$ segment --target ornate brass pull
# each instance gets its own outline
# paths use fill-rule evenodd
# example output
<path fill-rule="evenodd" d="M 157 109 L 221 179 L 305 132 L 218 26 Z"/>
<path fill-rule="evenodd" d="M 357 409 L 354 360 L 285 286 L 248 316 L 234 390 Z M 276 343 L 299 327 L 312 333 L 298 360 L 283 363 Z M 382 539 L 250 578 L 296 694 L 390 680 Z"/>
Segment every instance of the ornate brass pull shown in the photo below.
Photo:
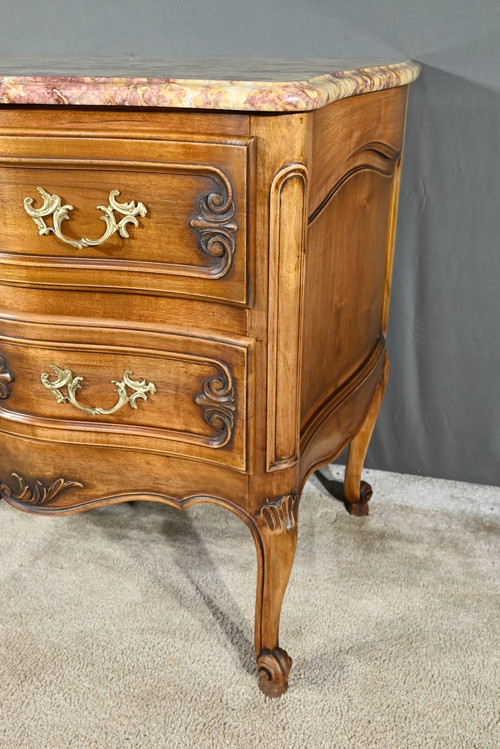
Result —
<path fill-rule="evenodd" d="M 61 205 L 61 198 L 56 195 L 52 195 L 39 186 L 36 188 L 43 199 L 43 205 L 37 209 L 33 207 L 33 198 L 27 196 L 24 200 L 24 208 L 38 228 L 40 235 L 47 235 L 52 232 L 62 241 L 78 249 L 102 244 L 116 232 L 125 238 L 129 237 L 126 225 L 130 223 L 137 227 L 139 224 L 137 216 L 145 217 L 148 211 L 142 202 L 117 203 L 116 198 L 121 192 L 117 190 L 111 190 L 109 194 L 109 206 L 98 205 L 97 209 L 105 212 L 101 218 L 106 224 L 106 230 L 102 236 L 96 240 L 85 238 L 78 240 L 69 239 L 62 234 L 61 227 L 62 222 L 70 218 L 68 214 L 73 209 L 73 205 Z M 47 226 L 43 218 L 52 214 L 52 226 Z M 124 216 L 117 222 L 113 211 L 120 213 Z"/>
<path fill-rule="evenodd" d="M 137 399 L 147 400 L 147 394 L 155 394 L 156 386 L 152 383 L 147 383 L 146 380 L 134 381 L 130 378 L 132 371 L 128 370 L 124 371 L 122 381 L 110 381 L 116 386 L 114 390 L 118 395 L 118 401 L 112 408 L 106 409 L 99 407 L 92 408 L 81 405 L 76 398 L 76 391 L 81 388 L 81 383 L 84 378 L 80 376 L 74 377 L 70 369 L 63 370 L 54 365 L 49 365 L 56 375 L 56 379 L 51 381 L 48 373 L 42 373 L 41 378 L 42 383 L 49 391 L 53 393 L 58 403 L 71 403 L 80 410 L 94 416 L 99 415 L 109 415 L 114 413 L 127 403 L 133 408 L 137 409 Z M 59 390 L 65 387 L 67 388 L 68 396 L 63 395 Z M 130 396 L 127 392 L 127 387 L 134 391 Z"/>

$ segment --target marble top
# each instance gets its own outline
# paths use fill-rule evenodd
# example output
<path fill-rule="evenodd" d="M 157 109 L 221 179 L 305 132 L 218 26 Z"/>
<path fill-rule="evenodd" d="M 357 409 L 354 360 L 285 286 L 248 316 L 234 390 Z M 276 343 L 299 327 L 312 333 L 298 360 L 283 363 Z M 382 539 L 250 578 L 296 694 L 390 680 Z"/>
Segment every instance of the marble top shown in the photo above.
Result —
<path fill-rule="evenodd" d="M 245 111 L 305 111 L 317 109 L 335 100 L 411 83 L 419 74 L 420 66 L 411 60 L 315 58 L 166 57 L 57 56 L 39 57 L 0 55 L 0 104 L 172 107 Z"/>

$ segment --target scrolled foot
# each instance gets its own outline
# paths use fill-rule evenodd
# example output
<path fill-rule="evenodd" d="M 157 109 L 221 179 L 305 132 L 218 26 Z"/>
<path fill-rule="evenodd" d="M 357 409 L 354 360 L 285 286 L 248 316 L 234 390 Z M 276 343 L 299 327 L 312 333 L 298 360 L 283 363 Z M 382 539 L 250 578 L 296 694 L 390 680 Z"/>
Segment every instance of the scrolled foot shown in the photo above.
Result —
<path fill-rule="evenodd" d="M 359 501 L 353 502 L 346 500 L 345 505 L 349 514 L 356 516 L 363 516 L 368 515 L 368 503 L 372 496 L 373 492 L 371 485 L 364 481 L 360 482 Z"/>
<path fill-rule="evenodd" d="M 288 685 L 288 678 L 290 670 L 292 664 L 292 660 L 286 651 L 280 648 L 273 650 L 262 650 L 257 658 L 257 666 L 260 679 L 259 686 L 266 696 L 271 697 L 278 697 L 287 691 Z"/>

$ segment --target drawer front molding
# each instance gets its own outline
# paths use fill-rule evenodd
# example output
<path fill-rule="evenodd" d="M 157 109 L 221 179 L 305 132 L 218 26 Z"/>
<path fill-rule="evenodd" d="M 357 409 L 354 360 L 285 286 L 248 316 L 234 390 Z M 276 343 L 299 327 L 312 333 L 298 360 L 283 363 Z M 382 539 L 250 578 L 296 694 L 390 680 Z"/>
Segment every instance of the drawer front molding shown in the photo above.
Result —
<path fill-rule="evenodd" d="M 3 284 L 56 288 L 118 289 L 128 292 L 186 295 L 246 304 L 248 295 L 249 216 L 252 185 L 253 139 L 243 138 L 191 141 L 159 140 L 150 142 L 121 139 L 100 139 L 29 136 L 10 138 L 0 136 L 0 168 L 5 176 L 3 187 L 6 210 L 0 248 Z M 116 198 L 117 190 L 128 197 L 139 193 L 142 202 L 100 206 L 108 229 L 100 239 L 88 239 L 98 234 L 94 212 L 99 193 Z M 19 191 L 28 196 L 35 179 L 44 191 L 42 208 L 33 208 L 33 197 L 19 201 Z M 120 226 L 126 231 L 131 219 L 140 220 L 140 227 L 125 241 Z M 61 226 L 73 206 L 80 208 L 65 233 Z M 49 235 L 42 241 L 33 233 L 26 209 L 42 234 Z M 58 212 L 50 227 L 46 225 L 43 214 L 52 210 Z M 117 207 L 130 212 L 118 222 Z M 71 230 L 78 222 L 81 228 L 76 237 Z"/>
<path fill-rule="evenodd" d="M 10 474 L 17 484 L 17 487 L 13 489 L 7 484 L 0 484 L 0 495 L 7 500 L 14 500 L 23 504 L 36 505 L 46 505 L 55 500 L 60 493 L 72 488 L 83 488 L 83 484 L 77 481 L 67 480 L 63 478 L 58 478 L 48 485 L 37 479 L 29 481 L 19 474 L 14 472 Z"/>
<path fill-rule="evenodd" d="M 8 369 L 6 360 L 4 356 L 0 353 L 0 399 L 6 399 L 10 396 L 11 390 L 10 384 L 16 379 Z"/>
<path fill-rule="evenodd" d="M 109 191 L 108 206 L 99 205 L 96 210 L 100 210 L 105 214 L 101 218 L 106 224 L 106 230 L 102 236 L 96 240 L 85 238 L 78 240 L 71 240 L 62 233 L 61 224 L 66 220 L 70 220 L 69 211 L 73 210 L 73 206 L 68 204 L 62 205 L 61 198 L 57 195 L 48 193 L 43 187 L 36 187 L 43 200 L 42 206 L 38 209 L 33 207 L 33 198 L 27 196 L 22 203 L 27 213 L 32 219 L 37 227 L 41 236 L 52 233 L 64 243 L 81 250 L 86 247 L 102 245 L 117 231 L 122 238 L 129 238 L 127 224 L 131 223 L 136 227 L 140 226 L 136 215 L 143 217 L 147 215 L 147 210 L 143 203 L 139 202 L 119 203 L 116 199 L 121 192 L 117 189 Z M 47 226 L 44 220 L 47 216 L 52 216 L 52 226 Z M 113 211 L 123 214 L 123 218 L 117 222 Z"/>

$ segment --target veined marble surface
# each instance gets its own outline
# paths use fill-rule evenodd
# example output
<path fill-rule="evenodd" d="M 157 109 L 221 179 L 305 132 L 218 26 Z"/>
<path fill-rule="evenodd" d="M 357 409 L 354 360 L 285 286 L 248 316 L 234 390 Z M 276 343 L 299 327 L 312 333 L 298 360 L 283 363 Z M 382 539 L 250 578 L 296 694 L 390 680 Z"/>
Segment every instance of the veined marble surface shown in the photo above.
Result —
<path fill-rule="evenodd" d="M 335 100 L 412 83 L 420 73 L 420 66 L 415 62 L 380 59 L 246 58 L 222 57 L 122 57 L 70 56 L 30 57 L 14 55 L 0 55 L 0 104 L 173 107 L 245 111 L 305 111 L 317 109 Z"/>

